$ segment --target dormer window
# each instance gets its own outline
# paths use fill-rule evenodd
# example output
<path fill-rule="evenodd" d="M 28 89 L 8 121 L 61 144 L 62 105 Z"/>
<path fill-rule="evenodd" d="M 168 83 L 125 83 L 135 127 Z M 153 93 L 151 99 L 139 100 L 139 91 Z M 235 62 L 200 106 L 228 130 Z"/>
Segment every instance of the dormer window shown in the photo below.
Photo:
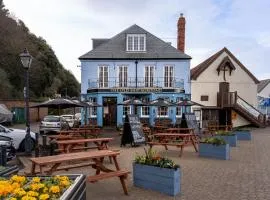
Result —
<path fill-rule="evenodd" d="M 144 34 L 129 34 L 127 35 L 126 46 L 126 50 L 128 51 L 137 52 L 146 51 L 146 35 Z"/>

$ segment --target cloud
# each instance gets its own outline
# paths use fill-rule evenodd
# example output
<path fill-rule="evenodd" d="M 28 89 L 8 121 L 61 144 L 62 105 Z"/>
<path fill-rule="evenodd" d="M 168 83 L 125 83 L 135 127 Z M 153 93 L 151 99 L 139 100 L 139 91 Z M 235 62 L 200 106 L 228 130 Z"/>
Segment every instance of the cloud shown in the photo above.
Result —
<path fill-rule="evenodd" d="M 172 46 L 176 46 L 177 19 L 182 11 L 186 18 L 186 53 L 192 56 L 192 68 L 225 46 L 229 48 L 244 65 L 250 69 L 257 77 L 261 77 L 265 74 L 270 75 L 270 68 L 266 66 L 270 61 L 270 33 L 270 24 L 268 21 L 270 14 L 268 10 L 270 6 L 270 1 L 266 0 L 255 1 L 247 0 L 225 0 L 221 1 L 215 0 L 191 0 L 187 1 L 181 0 L 172 0 L 168 1 L 160 0 L 138 0 L 134 1 L 120 0 L 104 0 L 100 1 L 92 0 L 82 0 L 78 1 L 70 0 L 50 0 L 44 1 L 28 0 L 24 1 L 18 0 L 4 0 L 5 6 L 19 18 L 23 20 L 33 33 L 44 38 L 53 48 L 64 67 L 72 71 L 80 82 L 80 68 L 75 67 L 80 64 L 78 57 L 92 49 L 91 38 L 110 38 L 133 24 L 137 24 L 158 37 L 166 41 L 172 42 Z"/>

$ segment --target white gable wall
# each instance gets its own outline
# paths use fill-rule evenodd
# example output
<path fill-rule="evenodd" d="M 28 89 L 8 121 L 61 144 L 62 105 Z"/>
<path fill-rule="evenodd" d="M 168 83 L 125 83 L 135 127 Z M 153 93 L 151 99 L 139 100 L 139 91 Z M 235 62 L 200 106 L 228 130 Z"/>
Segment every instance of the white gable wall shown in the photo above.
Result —
<path fill-rule="evenodd" d="M 268 83 L 266 87 L 260 92 L 259 91 L 258 96 L 260 96 L 265 98 L 269 98 L 270 96 L 270 84 Z"/>
<path fill-rule="evenodd" d="M 224 71 L 221 71 L 219 75 L 216 69 L 221 62 L 225 58 L 223 57 L 230 56 L 225 52 L 223 52 L 206 70 L 202 72 L 196 80 L 191 80 L 191 91 L 192 95 L 191 96 L 192 100 L 206 106 L 217 106 L 217 93 L 219 90 L 219 83 L 224 82 L 223 75 Z M 231 76 L 227 70 L 226 73 L 226 81 L 230 83 L 230 92 L 237 91 L 238 95 L 246 101 L 252 105 L 256 107 L 257 105 L 257 85 L 251 77 L 239 66 L 237 64 L 234 60 L 229 57 L 236 69 L 232 71 Z M 208 95 L 209 99 L 208 101 L 201 101 L 201 95 Z"/>

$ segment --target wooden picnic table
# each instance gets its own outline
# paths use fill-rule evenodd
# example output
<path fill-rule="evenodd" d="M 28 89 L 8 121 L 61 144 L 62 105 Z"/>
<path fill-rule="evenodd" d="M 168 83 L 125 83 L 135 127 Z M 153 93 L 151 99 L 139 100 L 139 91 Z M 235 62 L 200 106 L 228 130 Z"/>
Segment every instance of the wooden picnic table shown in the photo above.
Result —
<path fill-rule="evenodd" d="M 168 146 L 175 146 L 179 148 L 181 148 L 180 151 L 180 157 L 182 156 L 183 150 L 185 146 L 192 144 L 195 150 L 195 152 L 198 152 L 198 148 L 197 146 L 199 141 L 198 140 L 195 134 L 189 134 L 171 133 L 158 133 L 153 135 L 154 139 L 158 140 L 157 142 L 153 141 L 147 143 L 150 145 L 150 148 L 155 145 L 160 145 L 164 146 L 167 151 L 168 149 L 167 145 Z"/>
<path fill-rule="evenodd" d="M 100 129 L 96 129 L 96 128 L 94 129 L 75 129 L 64 131 L 62 131 L 61 130 L 60 135 L 71 135 L 79 137 L 77 136 L 79 136 L 87 138 L 90 136 L 93 137 L 98 137 L 100 134 Z"/>
<path fill-rule="evenodd" d="M 30 158 L 31 162 L 32 162 L 31 175 L 36 175 L 37 173 L 43 174 L 47 174 L 51 175 L 53 173 L 58 170 L 67 170 L 73 168 L 80 167 L 83 165 L 66 165 L 67 162 L 74 161 L 90 160 L 92 162 L 87 165 L 93 166 L 91 167 L 97 170 L 96 171 L 95 175 L 88 176 L 87 180 L 90 182 L 95 182 L 99 180 L 106 179 L 112 177 L 119 177 L 125 194 L 128 194 L 127 188 L 125 182 L 125 180 L 130 172 L 126 170 L 121 170 L 117 161 L 117 157 L 121 152 L 117 152 L 108 150 L 101 150 L 99 151 L 83 152 L 64 154 L 49 156 L 44 157 Z M 114 163 L 115 167 L 115 171 L 104 166 L 103 162 L 105 157 L 109 157 L 113 158 Z M 36 170 L 36 166 L 39 166 L 40 171 L 38 172 Z M 44 170 L 45 167 L 49 167 L 49 170 L 45 171 Z M 60 165 L 64 165 L 63 167 L 60 167 Z"/>
<path fill-rule="evenodd" d="M 62 147 L 61 152 L 68 153 L 72 152 L 76 146 L 78 146 L 87 143 L 93 143 L 95 144 L 97 149 L 99 150 L 108 149 L 108 143 L 114 139 L 112 138 L 90 138 L 88 139 L 80 139 L 62 140 L 57 140 L 55 141 L 58 145 Z"/>
<path fill-rule="evenodd" d="M 167 131 L 165 132 L 172 133 L 186 133 L 193 134 L 194 133 L 194 129 L 192 128 L 169 128 L 165 130 Z"/>

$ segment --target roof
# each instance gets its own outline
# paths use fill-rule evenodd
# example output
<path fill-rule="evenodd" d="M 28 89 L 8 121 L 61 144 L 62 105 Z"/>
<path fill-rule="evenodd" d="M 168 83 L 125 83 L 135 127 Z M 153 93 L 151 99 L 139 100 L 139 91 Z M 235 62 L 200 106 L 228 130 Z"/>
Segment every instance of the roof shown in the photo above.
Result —
<path fill-rule="evenodd" d="M 261 80 L 258 85 L 257 91 L 258 93 L 262 91 L 270 82 L 270 79 L 264 79 L 266 80 Z"/>
<path fill-rule="evenodd" d="M 219 51 L 201 63 L 195 67 L 191 69 L 191 78 L 192 80 L 196 80 L 202 72 L 206 70 L 223 52 L 226 52 L 230 57 L 232 59 L 250 76 L 257 85 L 259 82 L 259 80 L 243 65 L 229 50 L 225 47 Z"/>
<path fill-rule="evenodd" d="M 123 59 L 127 60 L 132 59 L 132 60 L 137 59 L 141 60 L 158 59 L 191 59 L 191 57 L 184 53 L 180 51 L 166 42 L 162 40 L 135 24 L 108 40 L 102 43 L 92 50 L 85 54 L 79 57 L 80 60 L 101 60 L 107 59 L 105 60 L 118 59 L 123 60 Z M 146 34 L 146 52 L 126 52 L 126 34 Z"/>

